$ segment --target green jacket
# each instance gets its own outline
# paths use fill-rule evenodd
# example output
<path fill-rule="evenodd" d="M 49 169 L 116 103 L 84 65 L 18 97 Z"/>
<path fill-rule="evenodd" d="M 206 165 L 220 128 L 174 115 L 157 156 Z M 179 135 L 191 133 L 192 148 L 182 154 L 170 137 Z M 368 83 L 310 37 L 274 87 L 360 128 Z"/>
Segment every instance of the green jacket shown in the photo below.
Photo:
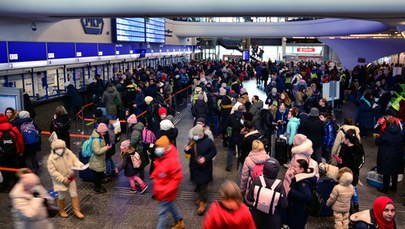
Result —
<path fill-rule="evenodd" d="M 131 127 L 130 140 L 131 145 L 135 148 L 135 151 L 140 152 L 141 152 L 143 147 L 142 146 L 142 131 L 144 127 L 144 124 L 140 122 L 137 123 L 133 125 L 135 126 Z"/>
<path fill-rule="evenodd" d="M 90 159 L 89 164 L 89 168 L 97 172 L 104 172 L 106 169 L 106 161 L 105 163 L 106 155 L 107 150 L 108 152 L 108 148 L 106 145 L 104 138 L 99 135 L 96 131 L 97 130 L 93 130 L 91 137 L 93 137 L 92 148 L 92 150 L 94 154 Z"/>

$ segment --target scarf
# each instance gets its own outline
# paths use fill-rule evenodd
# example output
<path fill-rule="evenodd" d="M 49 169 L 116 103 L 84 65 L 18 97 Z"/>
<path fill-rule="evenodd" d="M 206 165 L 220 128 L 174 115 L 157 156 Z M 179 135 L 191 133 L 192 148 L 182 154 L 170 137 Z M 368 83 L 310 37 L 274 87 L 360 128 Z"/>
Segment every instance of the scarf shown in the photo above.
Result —
<path fill-rule="evenodd" d="M 387 221 L 382 217 L 385 206 L 390 203 L 394 205 L 394 204 L 393 200 L 385 196 L 379 196 L 375 201 L 372 208 L 373 210 L 373 214 L 375 218 L 379 229 L 393 229 L 394 227 L 394 220 L 393 220 L 390 222 Z"/>

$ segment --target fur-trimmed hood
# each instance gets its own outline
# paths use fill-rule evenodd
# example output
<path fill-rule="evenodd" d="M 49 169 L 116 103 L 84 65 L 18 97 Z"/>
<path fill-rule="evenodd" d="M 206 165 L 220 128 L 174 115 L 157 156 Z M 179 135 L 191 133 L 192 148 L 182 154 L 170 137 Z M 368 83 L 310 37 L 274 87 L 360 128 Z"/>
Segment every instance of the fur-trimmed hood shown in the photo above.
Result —
<path fill-rule="evenodd" d="M 293 154 L 303 153 L 309 155 L 307 156 L 311 156 L 313 152 L 312 145 L 312 141 L 308 139 L 306 139 L 302 144 L 292 147 L 291 152 Z"/>
<path fill-rule="evenodd" d="M 339 184 L 346 187 L 350 185 L 352 183 L 353 179 L 353 175 L 349 172 L 344 172 L 340 178 L 339 180 Z"/>
<path fill-rule="evenodd" d="M 66 146 L 65 141 L 58 139 L 56 139 L 56 140 L 52 142 L 51 147 L 52 150 L 54 150 L 58 148 L 64 148 L 65 150 Z"/>

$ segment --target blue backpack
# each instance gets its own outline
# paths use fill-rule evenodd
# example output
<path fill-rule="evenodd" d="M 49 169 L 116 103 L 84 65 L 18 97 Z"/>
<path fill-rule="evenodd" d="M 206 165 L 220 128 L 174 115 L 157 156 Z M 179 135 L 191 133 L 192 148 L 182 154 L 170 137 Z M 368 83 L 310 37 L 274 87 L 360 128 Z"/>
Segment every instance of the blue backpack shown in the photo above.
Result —
<path fill-rule="evenodd" d="M 27 145 L 37 143 L 40 141 L 39 131 L 36 129 L 34 123 L 33 125 L 33 121 L 29 122 L 26 122 L 21 125 L 21 133 L 23 137 L 24 143 L 25 144 Z"/>
<path fill-rule="evenodd" d="M 81 149 L 82 156 L 86 158 L 91 157 L 95 154 L 94 153 L 92 149 L 92 147 L 93 137 L 90 137 L 90 138 L 83 142 L 82 147 L 82 151 Z M 100 142 L 102 141 L 100 140 L 102 139 L 98 138 Z"/>

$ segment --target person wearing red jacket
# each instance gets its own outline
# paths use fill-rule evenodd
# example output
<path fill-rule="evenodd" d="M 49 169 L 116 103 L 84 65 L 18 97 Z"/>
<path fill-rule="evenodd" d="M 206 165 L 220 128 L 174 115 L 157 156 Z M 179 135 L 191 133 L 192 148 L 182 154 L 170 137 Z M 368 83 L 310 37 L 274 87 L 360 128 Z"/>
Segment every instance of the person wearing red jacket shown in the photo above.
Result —
<path fill-rule="evenodd" d="M 21 134 L 17 128 L 13 126 L 8 120 L 7 116 L 3 114 L 0 114 L 0 136 L 2 149 L 0 149 L 0 166 L 2 167 L 17 168 L 18 166 L 17 160 L 20 155 L 24 152 L 24 145 L 23 138 Z M 16 177 L 14 174 L 14 172 L 2 171 L 3 178 L 4 180 L 2 184 L 2 191 L 6 191 L 12 187 L 13 187 L 16 182 Z M 13 143 L 8 145 L 7 150 L 3 141 L 7 139 L 7 134 L 13 138 Z M 8 152 L 11 150 L 16 152 Z"/>
<path fill-rule="evenodd" d="M 221 185 L 220 192 L 220 200 L 212 203 L 205 218 L 203 225 L 203 229 L 231 229 L 235 228 L 254 229 L 256 228 L 255 223 L 249 210 L 247 206 L 243 202 L 241 192 L 238 186 L 234 181 L 227 180 Z"/>
<path fill-rule="evenodd" d="M 155 145 L 155 153 L 156 157 L 154 163 L 155 168 L 151 175 L 151 179 L 153 179 L 153 198 L 159 201 L 159 208 L 158 217 L 159 215 L 157 229 L 162 229 L 166 228 L 168 211 L 172 214 L 175 220 L 176 224 L 173 228 L 177 229 L 181 229 L 185 228 L 183 217 L 176 206 L 174 202 L 176 198 L 179 187 L 183 177 L 181 166 L 178 155 L 178 150 L 165 135 L 156 140 Z"/>

